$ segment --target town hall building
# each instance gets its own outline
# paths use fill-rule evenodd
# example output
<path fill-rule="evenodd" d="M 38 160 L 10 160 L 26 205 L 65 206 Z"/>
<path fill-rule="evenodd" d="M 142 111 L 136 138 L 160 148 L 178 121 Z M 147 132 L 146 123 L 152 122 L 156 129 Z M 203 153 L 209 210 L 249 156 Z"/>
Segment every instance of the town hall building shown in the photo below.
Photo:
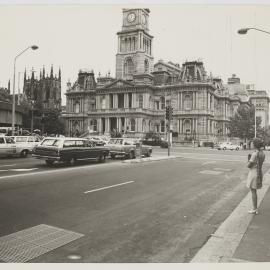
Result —
<path fill-rule="evenodd" d="M 156 132 L 165 137 L 166 130 L 165 107 L 169 105 L 173 106 L 173 118 L 172 123 L 173 141 L 177 142 L 189 140 L 212 141 L 221 141 L 227 139 L 228 131 L 227 125 L 230 118 L 241 104 L 251 105 L 249 98 L 245 99 L 230 93 L 229 88 L 223 84 L 221 79 L 207 74 L 203 62 L 198 60 L 185 62 L 181 65 L 171 62 L 159 61 L 154 64 L 153 47 L 153 37 L 149 32 L 149 9 L 134 8 L 136 9 L 123 9 L 123 21 L 122 30 L 117 33 L 118 41 L 118 47 L 116 57 L 116 79 L 109 75 L 95 77 L 94 71 L 80 70 L 75 84 L 67 83 L 66 124 L 66 133 L 70 136 L 77 136 L 88 132 L 100 135 L 108 135 L 113 131 L 118 131 L 129 137 L 142 137 L 148 132 Z M 267 95 L 265 99 L 268 107 L 269 99 Z"/>

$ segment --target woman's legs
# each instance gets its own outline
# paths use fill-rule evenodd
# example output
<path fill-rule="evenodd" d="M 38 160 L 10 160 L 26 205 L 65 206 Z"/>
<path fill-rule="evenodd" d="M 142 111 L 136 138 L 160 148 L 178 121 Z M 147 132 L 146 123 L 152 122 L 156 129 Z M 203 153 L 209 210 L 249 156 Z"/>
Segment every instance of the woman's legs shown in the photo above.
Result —
<path fill-rule="evenodd" d="M 256 210 L 257 208 L 257 190 L 252 188 L 249 190 L 251 190 L 252 198 L 253 209 Z"/>

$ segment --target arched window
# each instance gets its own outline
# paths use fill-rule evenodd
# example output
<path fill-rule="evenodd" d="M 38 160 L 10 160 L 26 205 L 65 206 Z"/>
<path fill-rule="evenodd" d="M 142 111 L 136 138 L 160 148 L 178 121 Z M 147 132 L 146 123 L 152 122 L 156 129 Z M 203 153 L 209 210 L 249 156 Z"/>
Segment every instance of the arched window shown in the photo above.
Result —
<path fill-rule="evenodd" d="M 135 128 L 136 124 L 135 119 L 131 119 L 130 123 L 131 125 L 131 131 L 135 131 Z"/>
<path fill-rule="evenodd" d="M 190 95 L 185 95 L 184 100 L 184 109 L 187 110 L 191 110 L 192 106 L 192 100 Z"/>
<path fill-rule="evenodd" d="M 165 121 L 163 119 L 161 122 L 161 132 L 165 132 Z"/>
<path fill-rule="evenodd" d="M 125 61 L 124 68 L 124 72 L 126 75 L 130 75 L 134 73 L 134 64 L 131 58 L 129 58 Z"/>
<path fill-rule="evenodd" d="M 165 109 L 165 97 L 163 96 L 160 98 L 161 102 L 161 109 Z"/>
<path fill-rule="evenodd" d="M 144 62 L 144 67 L 145 73 L 148 73 L 149 71 L 149 62 L 146 58 Z"/>
<path fill-rule="evenodd" d="M 139 96 L 139 108 L 143 108 L 143 96 L 141 93 Z"/>
<path fill-rule="evenodd" d="M 80 106 L 79 101 L 76 101 L 74 104 L 74 106 L 73 110 L 75 113 L 79 113 L 80 111 Z"/>

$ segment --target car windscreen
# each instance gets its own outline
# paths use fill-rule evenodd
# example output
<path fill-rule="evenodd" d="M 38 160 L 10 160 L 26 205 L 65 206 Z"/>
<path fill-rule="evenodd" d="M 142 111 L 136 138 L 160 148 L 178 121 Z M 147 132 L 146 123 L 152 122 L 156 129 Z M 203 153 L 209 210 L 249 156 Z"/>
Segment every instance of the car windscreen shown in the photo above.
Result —
<path fill-rule="evenodd" d="M 58 146 L 60 142 L 60 140 L 56 139 L 46 139 L 40 144 L 43 146 Z"/>

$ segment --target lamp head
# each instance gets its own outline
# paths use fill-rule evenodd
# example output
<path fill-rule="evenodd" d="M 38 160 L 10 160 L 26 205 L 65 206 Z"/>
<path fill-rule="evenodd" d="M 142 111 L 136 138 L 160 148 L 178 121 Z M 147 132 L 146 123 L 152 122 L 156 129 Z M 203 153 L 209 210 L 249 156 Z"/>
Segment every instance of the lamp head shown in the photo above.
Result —
<path fill-rule="evenodd" d="M 250 29 L 248 28 L 243 28 L 238 30 L 238 34 L 247 34 L 247 31 Z"/>
<path fill-rule="evenodd" d="M 32 44 L 31 49 L 34 50 L 38 49 L 38 46 L 34 45 L 33 46 Z"/>

